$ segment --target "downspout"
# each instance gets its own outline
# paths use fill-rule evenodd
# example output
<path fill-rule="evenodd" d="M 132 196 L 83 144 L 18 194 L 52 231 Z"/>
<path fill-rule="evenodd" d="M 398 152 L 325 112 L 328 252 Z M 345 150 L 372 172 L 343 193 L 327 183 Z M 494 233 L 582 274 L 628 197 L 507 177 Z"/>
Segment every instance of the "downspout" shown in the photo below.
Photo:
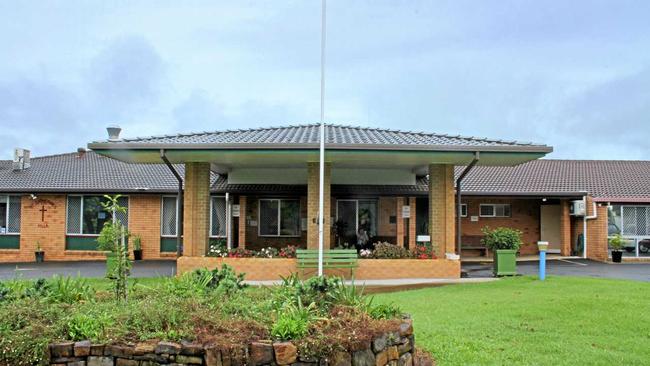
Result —
<path fill-rule="evenodd" d="M 470 164 L 466 166 L 459 176 L 456 181 L 456 252 L 459 257 L 461 254 L 461 215 L 462 211 L 461 204 L 461 187 L 462 181 L 465 177 L 478 162 L 480 158 L 480 154 L 478 151 L 474 153 L 474 157 Z"/>
<path fill-rule="evenodd" d="M 177 206 L 178 204 L 178 217 L 177 240 L 177 257 L 182 256 L 183 250 L 182 245 L 184 209 L 183 206 L 183 179 L 168 159 L 165 154 L 165 150 L 161 148 L 160 153 L 161 158 L 178 181 Z"/>
<path fill-rule="evenodd" d="M 588 245 L 587 236 L 588 238 L 587 231 L 587 220 L 597 219 L 598 215 L 597 214 L 597 208 L 596 203 L 592 201 L 592 216 L 587 215 L 588 210 L 587 207 L 587 196 L 583 196 L 583 200 L 585 208 L 585 216 L 583 216 L 583 258 L 587 260 L 587 243 Z"/>

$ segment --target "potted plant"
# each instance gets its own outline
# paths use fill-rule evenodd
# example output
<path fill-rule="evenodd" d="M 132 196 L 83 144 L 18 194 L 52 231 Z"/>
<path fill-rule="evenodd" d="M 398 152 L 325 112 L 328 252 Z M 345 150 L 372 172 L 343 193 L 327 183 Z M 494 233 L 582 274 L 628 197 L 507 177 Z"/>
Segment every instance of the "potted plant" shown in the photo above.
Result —
<path fill-rule="evenodd" d="M 142 254 L 141 239 L 140 235 L 134 235 L 132 236 L 133 240 L 133 252 L 134 260 L 142 260 Z"/>
<path fill-rule="evenodd" d="M 622 263 L 622 253 L 623 255 L 622 248 L 626 246 L 626 241 L 620 233 L 616 233 L 609 241 L 610 246 L 612 249 L 611 254 L 613 263 Z"/>
<path fill-rule="evenodd" d="M 37 263 L 41 263 L 44 262 L 44 254 L 45 254 L 40 245 L 40 243 L 38 240 L 36 243 L 37 246 L 35 252 L 35 260 Z"/>
<path fill-rule="evenodd" d="M 491 229 L 485 226 L 482 230 L 484 237 L 481 242 L 492 251 L 494 256 L 493 267 L 493 272 L 495 276 L 499 276 L 516 275 L 516 254 L 522 243 L 521 237 L 522 232 L 518 230 L 504 227 L 499 227 L 495 229 Z"/>

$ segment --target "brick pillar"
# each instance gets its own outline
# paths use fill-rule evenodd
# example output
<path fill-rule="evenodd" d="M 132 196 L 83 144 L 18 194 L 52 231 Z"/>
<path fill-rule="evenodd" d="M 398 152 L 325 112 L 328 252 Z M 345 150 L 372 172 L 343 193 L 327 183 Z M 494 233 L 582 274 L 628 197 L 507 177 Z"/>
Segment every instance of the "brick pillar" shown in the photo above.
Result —
<path fill-rule="evenodd" d="M 238 221 L 238 247 L 244 249 L 245 249 L 246 245 L 246 230 L 247 196 L 239 196 L 240 215 Z"/>
<path fill-rule="evenodd" d="M 307 180 L 307 187 L 308 191 L 307 198 L 307 203 L 308 207 L 307 214 L 307 249 L 318 249 L 318 224 L 319 202 L 319 162 L 310 162 L 307 167 L 308 171 Z M 330 185 L 331 179 L 331 164 L 325 163 L 324 190 L 324 248 L 330 248 L 331 237 L 330 232 L 331 222 L 330 224 L 331 201 Z"/>
<path fill-rule="evenodd" d="M 596 206 L 597 218 L 592 220 L 587 220 L 587 258 L 599 261 L 607 261 L 609 256 L 608 251 L 608 211 L 606 205 Z M 587 211 L 588 215 L 594 215 L 593 209 L 592 198 L 588 196 L 587 203 Z"/>
<path fill-rule="evenodd" d="M 184 245 L 183 255 L 190 256 L 202 256 L 206 254 L 207 250 L 209 237 L 210 193 L 210 163 L 185 163 L 184 211 L 183 243 Z"/>
<path fill-rule="evenodd" d="M 416 244 L 416 226 L 417 222 L 416 217 L 416 197 L 408 197 L 409 203 L 411 216 L 408 220 L 408 240 L 409 248 L 411 249 L 415 248 Z"/>
<path fill-rule="evenodd" d="M 403 197 L 397 197 L 396 202 L 396 244 L 401 247 L 405 246 L 404 245 L 404 240 L 405 230 L 404 219 L 402 215 L 402 207 L 405 201 Z"/>
<path fill-rule="evenodd" d="M 429 167 L 429 230 L 432 244 L 436 251 L 437 258 L 443 258 L 446 252 L 455 253 L 454 242 L 455 229 L 454 178 L 453 165 L 431 164 Z"/>
<path fill-rule="evenodd" d="M 131 195 L 129 198 L 129 206 L 128 210 L 129 218 L 129 231 L 133 234 L 140 235 L 143 254 L 143 259 L 153 259 L 160 258 L 161 224 L 161 196 L 157 195 Z"/>
<path fill-rule="evenodd" d="M 560 203 L 560 208 L 561 212 L 560 217 L 561 255 L 566 256 L 571 255 L 571 218 L 569 212 L 569 200 L 562 200 Z"/>

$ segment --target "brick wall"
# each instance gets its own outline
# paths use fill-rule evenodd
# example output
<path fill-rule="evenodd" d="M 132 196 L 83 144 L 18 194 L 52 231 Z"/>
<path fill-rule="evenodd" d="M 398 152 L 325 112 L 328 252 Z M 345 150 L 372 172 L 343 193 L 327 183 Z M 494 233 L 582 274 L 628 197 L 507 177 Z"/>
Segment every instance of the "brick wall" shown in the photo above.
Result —
<path fill-rule="evenodd" d="M 587 257 L 590 259 L 600 261 L 607 261 L 609 256 L 608 251 L 608 229 L 607 206 L 603 205 L 601 206 L 597 205 L 596 208 L 597 218 L 592 220 L 587 220 L 587 230 L 588 234 L 587 241 Z M 591 197 L 588 197 L 587 204 L 588 215 L 593 215 L 593 206 Z"/>
<path fill-rule="evenodd" d="M 571 218 L 569 212 L 569 200 L 562 200 L 560 204 L 561 206 L 560 228 L 561 242 L 561 255 L 568 256 L 571 254 L 571 244 L 572 246 L 571 237 Z"/>
<path fill-rule="evenodd" d="M 204 255 L 207 251 L 209 230 L 210 208 L 210 163 L 185 163 L 184 220 L 184 229 L 183 236 L 184 254 L 190 254 L 196 256 Z"/>
<path fill-rule="evenodd" d="M 160 251 L 161 221 L 161 196 L 157 195 L 131 195 L 129 199 L 129 229 L 132 234 L 140 235 L 143 253 L 143 259 L 157 259 L 161 257 Z M 170 255 L 174 256 L 174 252 L 165 255 Z"/>
<path fill-rule="evenodd" d="M 308 163 L 307 187 L 308 191 L 307 198 L 307 244 L 308 248 L 317 249 L 319 241 L 318 224 L 319 202 L 319 163 Z M 332 211 L 331 204 L 331 187 L 330 183 L 331 179 L 331 164 L 325 163 L 324 188 L 324 211 L 325 215 L 324 220 L 324 248 L 330 248 L 331 237 L 328 233 L 329 228 L 331 228 L 331 215 L 327 213 Z"/>
<path fill-rule="evenodd" d="M 377 232 L 378 236 L 387 237 L 396 237 L 398 226 L 396 222 L 390 224 L 390 216 L 397 216 L 397 208 L 398 202 L 402 202 L 402 198 L 388 197 L 379 197 L 378 202 Z M 394 239 L 390 241 L 395 244 L 397 240 Z M 403 235 L 403 222 L 402 224 L 402 237 Z"/>
<path fill-rule="evenodd" d="M 446 252 L 455 253 L 454 243 L 455 227 L 454 221 L 455 217 L 455 207 L 454 200 L 455 196 L 454 185 L 454 174 L 452 165 L 431 164 L 429 167 L 429 232 L 431 237 L 431 241 L 439 258 L 443 258 Z"/>

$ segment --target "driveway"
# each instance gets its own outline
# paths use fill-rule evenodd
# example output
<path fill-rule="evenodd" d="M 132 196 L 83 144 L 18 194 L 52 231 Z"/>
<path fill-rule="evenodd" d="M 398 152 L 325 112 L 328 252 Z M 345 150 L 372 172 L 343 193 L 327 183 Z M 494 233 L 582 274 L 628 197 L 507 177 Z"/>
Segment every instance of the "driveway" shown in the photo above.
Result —
<path fill-rule="evenodd" d="M 78 261 L 73 262 L 55 262 L 33 263 L 0 263 L 0 280 L 5 280 L 17 278 L 31 279 L 38 278 L 48 278 L 54 275 L 93 277 L 100 278 L 105 276 L 106 268 L 106 263 L 103 261 Z M 137 261 L 133 262 L 132 277 L 147 277 L 170 276 L 176 273 L 176 264 L 174 260 L 153 260 L 151 261 Z"/>
<path fill-rule="evenodd" d="M 650 281 L 650 263 L 635 263 L 611 264 L 581 259 L 569 259 L 565 260 L 553 260 L 547 261 L 547 275 L 576 276 L 633 280 L 644 281 Z M 492 277 L 492 263 L 462 263 L 462 272 L 466 272 L 468 277 Z M 531 262 L 517 262 L 517 269 L 519 274 L 530 275 L 537 275 L 539 272 L 539 265 L 537 261 Z"/>

